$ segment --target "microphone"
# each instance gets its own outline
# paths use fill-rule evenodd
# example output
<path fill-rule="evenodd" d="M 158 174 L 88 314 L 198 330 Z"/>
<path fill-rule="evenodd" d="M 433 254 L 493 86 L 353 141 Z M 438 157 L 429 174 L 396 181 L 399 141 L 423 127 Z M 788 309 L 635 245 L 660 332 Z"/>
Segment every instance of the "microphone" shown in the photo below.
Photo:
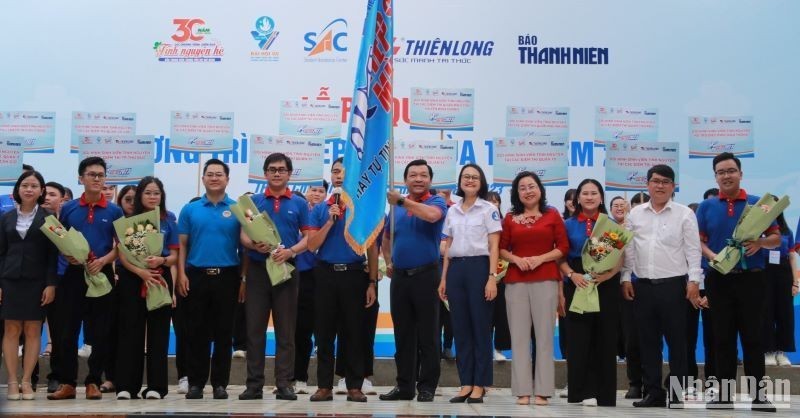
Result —
<path fill-rule="evenodd" d="M 341 187 L 336 187 L 333 189 L 333 193 L 334 203 L 338 206 L 340 202 L 341 191 L 342 191 Z M 338 215 L 333 215 L 333 220 L 334 222 L 338 221 Z"/>

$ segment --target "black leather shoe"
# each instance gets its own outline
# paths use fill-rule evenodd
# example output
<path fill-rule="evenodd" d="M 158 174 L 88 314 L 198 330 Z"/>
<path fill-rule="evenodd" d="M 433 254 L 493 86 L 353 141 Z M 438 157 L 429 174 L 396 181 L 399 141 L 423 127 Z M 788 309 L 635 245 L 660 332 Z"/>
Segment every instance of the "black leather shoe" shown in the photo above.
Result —
<path fill-rule="evenodd" d="M 776 413 L 777 411 L 775 406 L 768 400 L 759 400 L 757 399 L 752 401 L 751 411 L 760 412 L 767 412 Z"/>
<path fill-rule="evenodd" d="M 53 393 L 57 391 L 60 384 L 58 380 L 53 379 L 48 381 L 47 392 L 48 393 Z"/>
<path fill-rule="evenodd" d="M 278 387 L 276 393 L 276 399 L 281 400 L 289 400 L 293 401 L 298 399 L 296 395 L 291 387 Z"/>
<path fill-rule="evenodd" d="M 462 396 L 458 395 L 454 397 L 449 400 L 450 403 L 464 403 L 471 394 L 473 392 L 470 392 Z"/>
<path fill-rule="evenodd" d="M 213 391 L 213 399 L 220 400 L 228 399 L 228 394 L 226 390 L 223 386 L 217 386 Z"/>
<path fill-rule="evenodd" d="M 239 400 L 258 400 L 263 399 L 263 391 L 255 388 L 247 388 L 238 396 Z"/>
<path fill-rule="evenodd" d="M 434 398 L 434 394 L 433 392 L 425 391 L 419 391 L 418 395 L 417 396 L 417 402 L 432 402 Z"/>
<path fill-rule="evenodd" d="M 647 395 L 643 400 L 639 401 L 633 402 L 633 406 L 642 408 L 653 407 L 662 407 L 662 408 L 666 406 L 666 399 L 662 397 L 663 398 L 657 398 L 651 395 Z"/>
<path fill-rule="evenodd" d="M 630 386 L 628 390 L 625 395 L 625 399 L 641 399 L 643 398 L 642 394 L 642 390 L 641 387 L 634 386 Z"/>
<path fill-rule="evenodd" d="M 203 399 L 203 390 L 201 387 L 195 386 L 191 386 L 189 390 L 185 396 L 186 399 Z"/>
<path fill-rule="evenodd" d="M 410 393 L 406 393 L 401 391 L 398 387 L 394 387 L 389 393 L 379 395 L 379 399 L 385 401 L 410 400 L 414 400 L 414 395 Z"/>

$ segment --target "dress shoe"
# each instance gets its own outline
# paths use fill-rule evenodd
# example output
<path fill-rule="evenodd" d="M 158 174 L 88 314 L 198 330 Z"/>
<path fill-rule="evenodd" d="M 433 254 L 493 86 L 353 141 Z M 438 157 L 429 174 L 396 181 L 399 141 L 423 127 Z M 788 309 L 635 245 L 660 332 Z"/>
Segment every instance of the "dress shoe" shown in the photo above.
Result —
<path fill-rule="evenodd" d="M 466 401 L 469 404 L 474 404 L 483 403 L 484 401 L 484 399 L 485 393 L 478 397 L 468 397 Z"/>
<path fill-rule="evenodd" d="M 711 401 L 706 403 L 706 409 L 733 409 L 733 401 L 713 400 Z"/>
<path fill-rule="evenodd" d="M 643 400 L 639 401 L 633 402 L 633 406 L 642 408 L 653 407 L 666 407 L 666 399 L 662 397 L 660 398 L 654 397 L 656 396 L 647 395 Z"/>
<path fill-rule="evenodd" d="M 291 401 L 297 400 L 297 396 L 296 395 L 291 387 L 279 387 L 278 389 L 277 387 L 276 399 L 281 400 L 293 400 Z"/>
<path fill-rule="evenodd" d="M 54 379 L 48 381 L 47 392 L 48 394 L 56 392 L 59 388 L 60 384 L 58 380 Z"/>
<path fill-rule="evenodd" d="M 449 400 L 450 403 L 464 403 L 471 394 L 471 390 L 470 392 L 464 395 L 458 395 L 454 397 Z"/>
<path fill-rule="evenodd" d="M 355 389 L 350 389 L 348 390 L 348 394 L 346 398 L 347 401 L 354 402 L 367 402 L 367 396 L 359 389 L 357 388 L 353 388 Z"/>
<path fill-rule="evenodd" d="M 48 395 L 47 398 L 50 400 L 55 400 L 76 399 L 76 390 L 74 386 L 65 384 L 61 384 L 56 391 Z"/>
<path fill-rule="evenodd" d="M 6 399 L 11 401 L 20 400 L 21 398 L 21 394 L 19 391 L 19 383 L 15 381 L 8 382 L 9 393 L 8 391 L 6 398 Z M 13 386 L 16 390 L 16 393 L 11 393 L 10 388 L 12 388 Z"/>
<path fill-rule="evenodd" d="M 113 383 L 109 381 L 105 381 L 99 388 L 100 392 L 103 393 L 112 393 L 116 392 L 116 389 Z"/>
<path fill-rule="evenodd" d="M 379 399 L 385 401 L 410 400 L 414 400 L 414 395 L 411 393 L 402 392 L 398 387 L 394 387 L 389 393 L 379 395 Z"/>
<path fill-rule="evenodd" d="M 239 400 L 258 400 L 263 399 L 263 391 L 255 388 L 248 387 L 238 396 Z"/>
<path fill-rule="evenodd" d="M 769 412 L 773 413 L 777 412 L 776 408 L 770 401 L 765 399 L 763 400 L 756 399 L 752 401 L 751 411 L 760 412 Z"/>
<path fill-rule="evenodd" d="M 418 392 L 417 398 L 417 402 L 432 402 L 434 398 L 434 393 L 429 391 L 422 390 Z"/>
<path fill-rule="evenodd" d="M 453 354 L 452 349 L 448 348 L 445 348 L 441 353 L 441 358 L 447 360 L 454 360 L 455 358 L 455 356 Z"/>
<path fill-rule="evenodd" d="M 204 395 L 203 392 L 203 388 L 198 386 L 190 386 L 189 390 L 188 391 L 185 396 L 186 399 L 203 399 Z"/>
<path fill-rule="evenodd" d="M 332 391 L 331 389 L 323 388 L 319 388 L 314 394 L 310 396 L 310 401 L 312 402 L 333 401 Z"/>
<path fill-rule="evenodd" d="M 625 395 L 625 399 L 642 399 L 642 391 L 641 387 L 635 386 L 630 386 L 628 390 Z"/>
<path fill-rule="evenodd" d="M 85 395 L 87 400 L 101 400 L 103 395 L 98 386 L 98 385 L 91 383 L 93 384 L 87 384 L 86 387 L 86 391 Z"/>
<path fill-rule="evenodd" d="M 228 394 L 226 390 L 223 386 L 218 386 L 214 388 L 213 393 L 213 399 L 220 400 L 228 399 Z"/>

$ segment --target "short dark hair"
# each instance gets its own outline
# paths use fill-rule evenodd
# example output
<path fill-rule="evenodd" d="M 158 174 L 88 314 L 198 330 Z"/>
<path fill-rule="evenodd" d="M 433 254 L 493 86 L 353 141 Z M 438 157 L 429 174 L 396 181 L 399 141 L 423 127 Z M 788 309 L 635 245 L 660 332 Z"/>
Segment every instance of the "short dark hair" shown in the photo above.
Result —
<path fill-rule="evenodd" d="M 522 178 L 531 177 L 537 184 L 541 192 L 541 196 L 539 204 L 539 210 L 543 215 L 547 210 L 546 191 L 538 175 L 530 171 L 519 172 L 513 181 L 510 196 L 512 208 L 511 209 L 511 213 L 516 214 L 523 214 L 525 209 L 519 196 L 518 185 Z"/>
<path fill-rule="evenodd" d="M 28 164 L 23 163 L 22 167 L 23 171 L 33 171 L 35 170 L 33 166 Z"/>
<path fill-rule="evenodd" d="M 267 171 L 268 168 L 271 164 L 283 161 L 286 165 L 286 167 L 290 174 L 293 172 L 292 159 L 283 153 L 272 153 L 266 157 L 263 166 L 263 171 Z"/>
<path fill-rule="evenodd" d="M 649 194 L 643 192 L 639 192 L 635 194 L 634 194 L 632 198 L 630 200 L 631 205 L 637 205 L 642 203 L 646 203 L 650 201 L 650 197 Z"/>
<path fill-rule="evenodd" d="M 65 197 L 69 196 L 70 200 L 74 199 L 74 194 L 70 188 L 65 186 L 64 189 L 64 197 Z"/>
<path fill-rule="evenodd" d="M 336 164 L 338 163 L 343 164 L 343 157 L 339 157 L 333 161 L 331 165 L 331 167 Z"/>
<path fill-rule="evenodd" d="M 297 190 L 293 190 L 292 193 L 297 196 L 305 200 L 307 200 L 307 199 L 303 193 L 301 191 Z"/>
<path fill-rule="evenodd" d="M 229 167 L 226 163 L 219 159 L 215 158 L 212 158 L 205 162 L 203 169 L 202 174 L 205 175 L 207 170 L 210 165 L 220 165 L 224 168 L 223 169 L 226 176 L 228 178 L 230 170 Z"/>
<path fill-rule="evenodd" d="M 699 204 L 695 202 L 694 202 L 687 205 L 693 212 L 696 212 L 698 207 L 699 207 Z"/>
<path fill-rule="evenodd" d="M 601 202 L 598 208 L 599 212 L 604 214 L 608 214 L 605 204 L 605 197 L 603 188 L 601 183 L 595 179 L 587 178 L 580 182 L 575 192 L 573 199 L 573 204 L 575 208 L 575 212 L 571 216 L 577 216 L 581 213 L 583 209 L 579 202 L 579 196 L 582 188 L 588 184 L 593 184 L 598 188 L 601 198 Z"/>
<path fill-rule="evenodd" d="M 609 207 L 613 207 L 614 202 L 618 200 L 622 200 L 624 203 L 625 199 L 621 196 L 614 196 L 616 197 L 612 198 L 609 204 Z"/>
<path fill-rule="evenodd" d="M 707 199 L 712 196 L 719 196 L 719 189 L 717 188 L 710 188 L 704 192 L 703 197 L 704 200 Z"/>
<path fill-rule="evenodd" d="M 34 176 L 38 181 L 42 190 L 42 192 L 38 198 L 36 203 L 40 205 L 44 203 L 45 199 L 45 182 L 43 177 L 40 172 L 33 170 L 28 171 L 24 171 L 20 176 L 16 182 L 14 186 L 12 194 L 14 200 L 18 204 L 22 204 L 21 197 L 19 191 L 22 181 L 26 179 L 27 177 Z"/>
<path fill-rule="evenodd" d="M 59 192 L 62 197 L 62 199 L 65 195 L 65 187 L 59 183 L 52 181 L 51 182 L 47 182 L 44 187 L 50 187 L 55 188 Z"/>
<path fill-rule="evenodd" d="M 714 157 L 712 165 L 712 170 L 716 171 L 716 165 L 721 162 L 727 160 L 733 160 L 736 164 L 738 169 L 741 170 L 741 163 L 740 159 L 733 154 L 729 152 L 723 152 Z"/>
<path fill-rule="evenodd" d="M 166 199 L 166 194 L 164 186 L 162 182 L 159 178 L 152 176 L 146 176 L 140 181 L 136 187 L 136 190 L 134 198 L 134 214 L 140 214 L 146 211 L 142 203 L 142 199 L 145 188 L 152 183 L 156 184 L 161 193 L 161 198 L 159 203 L 160 217 L 165 220 L 167 216 Z"/>
<path fill-rule="evenodd" d="M 675 180 L 675 172 L 670 166 L 662 164 L 658 164 L 650 168 L 647 172 L 647 180 L 650 181 L 654 173 L 667 178 L 674 182 Z"/>
<path fill-rule="evenodd" d="M 462 175 L 465 169 L 469 168 L 473 168 L 477 170 L 479 174 L 480 180 L 480 184 L 477 196 L 483 200 L 487 200 L 488 194 L 488 183 L 485 175 L 481 167 L 474 163 L 470 163 L 463 166 L 459 173 L 457 180 L 457 188 L 455 194 L 460 197 L 464 198 L 464 192 L 461 187 L 460 183 Z"/>
<path fill-rule="evenodd" d="M 91 156 L 84 159 L 79 163 L 78 172 L 79 176 L 83 176 L 88 166 L 99 165 L 103 167 L 104 173 L 107 171 L 107 165 L 103 158 L 95 156 Z"/>
<path fill-rule="evenodd" d="M 130 185 L 126 185 L 117 193 L 116 204 L 122 208 L 122 204 L 123 198 L 128 192 L 132 190 L 136 193 L 136 185 L 132 185 L 128 184 Z M 134 197 L 134 212 L 135 210 L 135 206 L 136 194 Z"/>
<path fill-rule="evenodd" d="M 425 165 L 428 169 L 429 175 L 432 180 L 433 178 L 433 171 L 431 167 L 427 162 L 426 160 L 422 159 L 418 159 L 412 161 L 407 164 L 404 170 L 403 179 L 406 180 L 410 167 L 415 166 L 420 166 Z"/>

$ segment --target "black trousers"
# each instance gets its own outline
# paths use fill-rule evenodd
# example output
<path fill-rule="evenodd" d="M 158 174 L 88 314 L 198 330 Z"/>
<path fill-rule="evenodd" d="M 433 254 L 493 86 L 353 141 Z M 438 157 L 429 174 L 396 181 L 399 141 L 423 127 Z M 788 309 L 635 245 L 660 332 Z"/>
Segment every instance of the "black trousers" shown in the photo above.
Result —
<path fill-rule="evenodd" d="M 189 347 L 188 334 L 189 319 L 186 314 L 186 305 L 185 300 L 181 295 L 176 295 L 176 306 L 172 311 L 172 319 L 175 336 L 175 360 L 178 378 L 188 377 L 188 372 L 189 368 L 188 363 Z"/>
<path fill-rule="evenodd" d="M 364 349 L 364 377 L 366 378 L 374 375 L 374 345 L 380 306 L 378 302 L 378 286 L 376 286 L 376 299 L 374 304 L 365 310 L 365 317 L 363 329 L 364 335 L 363 345 Z M 347 361 L 346 352 L 346 342 L 340 324 L 339 332 L 337 336 L 336 349 L 336 375 L 344 377 L 346 373 L 345 369 L 345 365 Z"/>
<path fill-rule="evenodd" d="M 315 311 L 315 333 L 318 345 L 317 360 L 317 379 L 318 387 L 332 389 L 334 376 L 334 342 L 340 330 L 343 338 L 347 343 L 342 347 L 346 350 L 345 361 L 341 361 L 348 389 L 361 389 L 364 376 L 364 328 L 366 291 L 369 278 L 367 273 L 362 270 L 332 271 L 326 264 L 320 264 L 315 269 L 316 285 L 315 294 L 326 296 L 316 298 Z"/>
<path fill-rule="evenodd" d="M 705 362 L 704 365 L 704 378 L 708 379 L 715 376 L 714 365 L 713 332 L 711 322 L 711 309 L 695 309 L 687 299 L 687 368 L 689 376 L 699 377 L 699 371 L 696 359 L 696 348 L 699 335 L 699 321 L 702 316 L 703 328 L 703 337 Z M 706 296 L 705 290 L 700 290 L 700 297 Z"/>
<path fill-rule="evenodd" d="M 61 342 L 59 340 L 58 336 L 60 332 L 64 327 L 56 309 L 56 304 L 55 301 L 46 307 L 47 314 L 48 334 L 48 338 L 51 345 L 51 352 L 49 358 L 49 363 L 50 371 L 46 377 L 48 381 L 54 380 L 59 381 L 60 379 L 58 375 L 59 363 L 59 350 Z M 63 277 L 59 277 L 59 283 L 63 283 Z M 56 289 L 56 297 L 59 296 L 58 286 Z"/>
<path fill-rule="evenodd" d="M 744 374 L 755 378 L 758 383 L 764 378 L 765 368 L 762 335 L 766 296 L 766 276 L 764 271 L 746 271 L 724 275 L 713 269 L 709 269 L 705 284 L 710 307 L 713 311 L 712 319 L 714 338 L 714 348 L 716 352 L 715 364 L 716 374 L 719 379 L 735 379 L 737 372 L 737 333 L 740 337 L 743 353 Z"/>
<path fill-rule="evenodd" d="M 775 351 L 790 352 L 796 351 L 794 333 L 794 304 L 792 295 L 793 275 L 788 257 L 782 258 L 780 264 L 768 264 L 766 270 L 766 292 L 765 315 L 763 337 L 764 345 L 763 352 L 771 352 Z"/>
<path fill-rule="evenodd" d="M 314 269 L 299 272 L 299 286 L 297 306 L 297 312 L 295 336 L 295 353 L 294 380 L 304 382 L 308 382 L 308 369 L 311 355 L 314 345 L 312 338 L 314 336 L 315 314 L 315 290 L 316 282 Z"/>
<path fill-rule="evenodd" d="M 246 325 L 245 304 L 237 302 L 235 306 L 233 334 L 233 350 L 237 351 L 239 350 L 246 351 Z"/>
<path fill-rule="evenodd" d="M 212 387 L 227 387 L 229 380 L 231 361 L 233 321 L 240 281 L 237 267 L 221 268 L 218 274 L 208 274 L 206 269 L 187 267 L 187 274 L 190 287 L 188 295 L 183 301 L 186 315 L 188 348 L 187 355 L 187 372 L 190 386 L 203 388 L 210 377 Z M 212 342 L 214 346 L 213 356 L 209 365 Z"/>
<path fill-rule="evenodd" d="M 634 306 L 634 301 L 630 301 L 622 299 L 622 332 L 625 340 L 626 362 L 626 373 L 630 387 L 637 387 L 641 388 L 643 386 L 642 375 L 641 353 Z"/>
<path fill-rule="evenodd" d="M 645 278 L 638 279 L 634 284 L 635 293 L 634 306 L 641 350 L 641 354 L 645 391 L 656 398 L 665 398 L 666 394 L 662 384 L 663 342 L 665 338 L 669 349 L 669 359 L 670 375 L 681 380 L 687 375 L 686 342 L 686 276 L 680 276 L 660 284 L 654 284 Z"/>
<path fill-rule="evenodd" d="M 494 301 L 492 326 L 494 333 L 494 349 L 500 351 L 511 350 L 511 340 L 506 309 L 505 290 L 505 284 L 500 281 L 497 285 L 498 293 Z"/>
<path fill-rule="evenodd" d="M 705 361 L 704 366 L 704 378 L 707 380 L 712 378 L 716 379 L 716 356 L 714 348 L 714 339 L 712 318 L 713 312 L 711 309 L 702 309 L 700 312 L 703 324 L 703 337 Z M 704 290 L 700 290 L 700 296 L 703 297 L 707 296 L 707 292 Z"/>
<path fill-rule="evenodd" d="M 601 312 L 579 314 L 567 311 L 568 329 L 567 334 L 568 370 L 568 402 L 579 402 L 595 397 L 599 406 L 616 406 L 616 375 L 617 363 L 616 359 L 618 338 L 621 296 L 619 274 L 597 286 Z"/>
<path fill-rule="evenodd" d="M 58 350 L 57 370 L 55 374 L 61 383 L 76 386 L 77 382 L 78 368 L 77 344 L 84 313 L 87 309 L 93 323 L 93 338 L 92 353 L 88 360 L 89 372 L 85 380 L 85 384 L 101 384 L 103 372 L 108 360 L 111 338 L 113 302 L 113 293 L 101 297 L 91 298 L 86 296 L 87 287 L 84 277 L 84 268 L 80 266 L 69 265 L 58 287 L 53 309 L 54 315 L 59 318 L 50 328 L 58 342 L 52 349 Z M 107 264 L 102 271 L 113 285 L 113 268 Z"/>
<path fill-rule="evenodd" d="M 146 340 L 146 355 L 147 387 L 143 392 L 153 390 L 159 393 L 162 398 L 168 393 L 167 362 L 170 328 L 171 305 L 151 311 L 147 310 L 146 299 L 141 296 L 142 279 L 125 268 L 118 268 L 117 298 L 119 307 L 118 322 L 119 332 L 115 372 L 115 384 L 117 393 L 127 390 L 134 398 L 141 391 L 145 366 L 145 354 L 143 350 Z M 171 294 L 173 283 L 169 269 L 164 269 L 163 275 Z"/>
<path fill-rule="evenodd" d="M 395 359 L 397 371 L 397 386 L 404 393 L 413 395 L 415 387 L 420 391 L 435 392 L 440 375 L 439 328 L 439 311 L 440 303 L 437 292 L 441 276 L 437 263 L 411 276 L 402 270 L 395 269 L 391 282 L 390 291 L 391 316 L 393 321 L 396 350 Z M 420 353 L 419 373 L 417 367 L 418 349 Z"/>
<path fill-rule="evenodd" d="M 562 359 L 567 360 L 568 346 L 569 315 L 558 318 L 559 336 L 559 346 L 562 355 Z M 565 305 L 567 310 L 568 310 L 572 302 L 576 288 L 575 284 L 570 280 L 563 281 L 563 288 L 565 299 Z"/>

